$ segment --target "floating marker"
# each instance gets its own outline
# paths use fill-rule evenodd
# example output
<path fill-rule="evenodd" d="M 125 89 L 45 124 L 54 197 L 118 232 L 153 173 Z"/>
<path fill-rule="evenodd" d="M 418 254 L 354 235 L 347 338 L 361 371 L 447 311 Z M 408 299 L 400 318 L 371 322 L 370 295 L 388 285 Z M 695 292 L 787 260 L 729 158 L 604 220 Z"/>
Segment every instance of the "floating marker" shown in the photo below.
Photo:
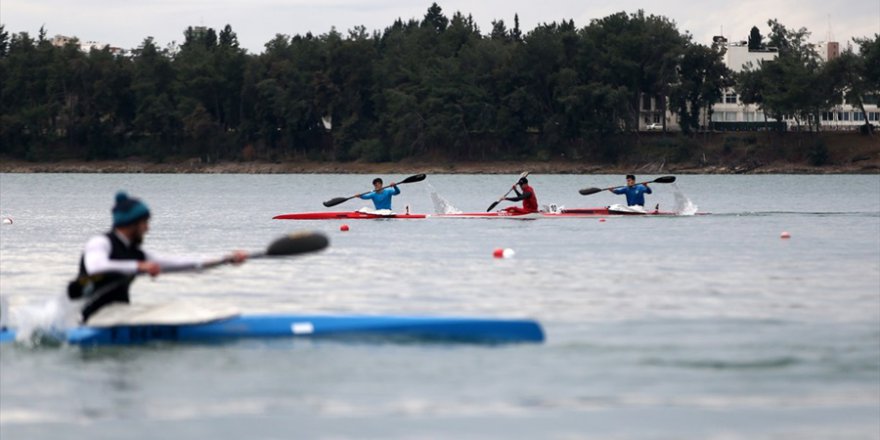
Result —
<path fill-rule="evenodd" d="M 790 232 L 784 231 L 780 234 L 780 238 L 783 239 L 788 239 L 791 237 L 789 233 Z"/>
<path fill-rule="evenodd" d="M 10 217 L 6 217 L 2 219 L 2 223 L 5 224 L 13 224 L 13 219 Z"/>
<path fill-rule="evenodd" d="M 606 219 L 605 218 L 601 218 L 600 217 L 599 222 L 606 222 Z"/>
<path fill-rule="evenodd" d="M 349 231 L 349 226 L 346 224 L 344 224 L 340 226 L 340 231 L 346 232 L 344 231 Z"/>
<path fill-rule="evenodd" d="M 516 252 L 512 249 L 508 248 L 496 248 L 493 252 L 493 257 L 496 258 L 510 258 L 514 256 Z"/>

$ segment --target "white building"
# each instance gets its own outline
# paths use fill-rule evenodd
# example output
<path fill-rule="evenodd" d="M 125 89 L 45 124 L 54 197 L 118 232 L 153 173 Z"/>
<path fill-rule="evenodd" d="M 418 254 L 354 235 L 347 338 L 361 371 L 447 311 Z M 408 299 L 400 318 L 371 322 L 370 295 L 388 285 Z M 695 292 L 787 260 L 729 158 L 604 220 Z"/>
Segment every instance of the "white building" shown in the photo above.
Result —
<path fill-rule="evenodd" d="M 747 105 L 742 103 L 734 88 L 724 89 L 721 101 L 712 106 L 711 122 L 765 122 L 765 116 L 763 112 L 757 105 L 751 104 Z M 727 49 L 723 60 L 726 66 L 735 73 L 739 73 L 747 69 L 754 69 L 759 68 L 761 62 L 775 59 L 778 55 L 778 50 L 772 47 L 753 51 L 749 50 L 747 41 L 728 43 L 724 37 L 715 37 L 715 41 L 723 45 Z M 768 122 L 776 120 L 768 117 Z"/>
<path fill-rule="evenodd" d="M 125 55 L 126 51 L 124 49 L 117 47 L 112 47 L 108 44 L 95 41 L 81 41 L 76 37 L 72 37 L 61 35 L 55 35 L 51 40 L 51 44 L 56 47 L 62 47 L 70 43 L 75 43 L 79 45 L 79 50 L 85 53 L 89 53 L 92 49 L 99 50 L 109 49 L 110 52 L 115 55 Z"/>
<path fill-rule="evenodd" d="M 711 125 L 714 130 L 743 130 L 758 129 L 765 120 L 765 115 L 758 105 L 750 104 L 743 104 L 734 89 L 725 89 L 722 100 L 712 107 Z M 865 114 L 859 108 L 845 102 L 822 113 L 820 120 L 820 130 L 835 130 L 848 131 L 857 130 L 867 120 L 873 123 L 880 123 L 880 112 L 876 100 L 865 104 Z M 731 43 L 722 40 L 726 45 L 725 65 L 735 72 L 741 72 L 747 68 L 754 69 L 760 67 L 760 62 L 775 59 L 779 52 L 774 47 L 758 50 L 749 50 L 746 41 Z M 819 42 L 815 46 L 817 53 L 822 62 L 827 62 L 840 56 L 840 47 L 839 42 Z M 791 117 L 783 118 L 788 130 L 808 129 L 809 121 L 798 121 Z M 767 122 L 776 122 L 774 118 L 767 115 Z M 752 127 L 748 124 L 727 124 L 730 123 L 757 123 Z"/>
<path fill-rule="evenodd" d="M 756 130 L 762 127 L 766 127 L 765 122 L 776 123 L 775 119 L 765 114 L 759 106 L 754 104 L 744 105 L 734 89 L 727 89 L 723 92 L 721 102 L 714 104 L 711 110 L 711 124 L 707 124 L 709 110 L 705 109 L 701 119 L 703 126 L 710 125 L 712 130 Z M 869 98 L 865 106 L 865 114 L 859 108 L 845 102 L 822 113 L 820 122 L 821 130 L 857 130 L 867 120 L 876 125 L 880 123 L 880 112 L 877 101 L 880 97 L 880 90 L 877 97 Z M 747 68 L 752 69 L 760 68 L 761 62 L 775 59 L 778 55 L 778 49 L 770 47 L 757 50 L 749 50 L 747 41 L 728 42 L 724 37 L 715 37 L 715 43 L 722 44 L 726 49 L 724 60 L 725 65 L 734 72 L 741 72 Z M 657 97 L 643 96 L 640 105 L 639 130 L 646 131 L 662 129 L 664 116 L 667 131 L 679 131 L 678 118 Z M 817 53 L 822 62 L 827 62 L 840 56 L 840 46 L 838 42 L 823 42 L 815 44 Z M 798 130 L 798 122 L 793 118 L 784 118 L 788 130 Z M 803 129 L 807 129 L 808 121 L 799 121 Z"/>

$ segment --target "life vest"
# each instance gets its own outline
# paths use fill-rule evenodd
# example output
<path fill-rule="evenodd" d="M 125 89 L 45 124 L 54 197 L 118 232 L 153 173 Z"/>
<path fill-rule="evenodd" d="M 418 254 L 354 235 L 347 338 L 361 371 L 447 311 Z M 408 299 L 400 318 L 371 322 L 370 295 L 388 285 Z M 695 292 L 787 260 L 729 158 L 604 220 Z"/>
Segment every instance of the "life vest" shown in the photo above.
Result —
<path fill-rule="evenodd" d="M 129 303 L 129 288 L 134 279 L 133 275 L 113 273 L 88 274 L 85 267 L 84 254 L 80 261 L 78 278 L 68 284 L 68 298 L 73 299 L 85 299 L 85 304 L 82 310 L 82 321 L 86 322 L 90 316 L 103 307 L 113 302 Z M 111 244 L 110 260 L 131 260 L 142 261 L 146 260 L 146 254 L 137 246 L 128 246 L 112 232 L 106 234 Z"/>

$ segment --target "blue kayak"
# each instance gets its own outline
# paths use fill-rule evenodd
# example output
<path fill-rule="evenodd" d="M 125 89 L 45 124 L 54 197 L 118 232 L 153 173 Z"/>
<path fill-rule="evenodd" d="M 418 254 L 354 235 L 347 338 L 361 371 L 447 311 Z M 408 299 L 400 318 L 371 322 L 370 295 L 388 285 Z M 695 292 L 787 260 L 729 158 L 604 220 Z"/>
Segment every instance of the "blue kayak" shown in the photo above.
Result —
<path fill-rule="evenodd" d="M 178 342 L 217 342 L 253 338 L 348 338 L 388 341 L 428 341 L 490 343 L 541 343 L 545 338 L 541 327 L 536 321 L 528 320 L 457 317 L 401 316 L 313 315 L 269 315 L 240 315 L 205 323 L 191 324 L 175 324 L 123 325 L 107 327 L 92 327 L 86 326 L 69 329 L 56 337 L 63 342 L 75 345 L 115 345 L 140 344 L 159 341 Z M 15 341 L 15 329 L 2 329 L 0 333 L 0 343 Z"/>

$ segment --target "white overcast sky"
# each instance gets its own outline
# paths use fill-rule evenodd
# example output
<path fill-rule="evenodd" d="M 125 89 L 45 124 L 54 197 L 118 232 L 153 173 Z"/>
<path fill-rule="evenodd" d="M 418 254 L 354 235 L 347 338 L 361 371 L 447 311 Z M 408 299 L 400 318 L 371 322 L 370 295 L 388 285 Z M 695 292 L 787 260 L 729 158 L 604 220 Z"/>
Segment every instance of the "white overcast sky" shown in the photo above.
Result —
<path fill-rule="evenodd" d="M 324 34 L 334 26 L 342 33 L 358 25 L 364 25 L 369 31 L 385 29 L 396 19 L 422 18 L 432 1 L 384 0 L 28 0 L 0 0 L 0 21 L 10 33 L 27 32 L 35 36 L 41 26 L 45 26 L 49 36 L 60 34 L 109 44 L 127 49 L 136 47 L 149 35 L 162 47 L 173 41 L 181 42 L 183 30 L 188 26 L 202 25 L 219 29 L 229 23 L 237 34 L 241 45 L 253 54 L 262 52 L 265 44 L 277 34 Z M 472 15 L 484 34 L 491 30 L 491 21 L 501 19 L 512 28 L 514 14 L 519 14 L 521 28 L 525 33 L 541 23 L 573 18 L 577 27 L 586 26 L 590 20 L 621 11 L 634 12 L 643 8 L 648 14 L 663 15 L 675 21 L 680 31 L 689 31 L 699 43 L 709 44 L 712 36 L 721 33 L 732 39 L 745 39 L 753 25 L 757 25 L 764 35 L 768 34 L 767 19 L 776 17 L 789 28 L 807 27 L 812 33 L 812 42 L 826 41 L 830 29 L 833 39 L 844 44 L 853 37 L 866 37 L 880 34 L 880 0 L 679 0 L 649 1 L 498 0 L 476 1 L 437 1 L 448 18 L 456 11 Z"/>

